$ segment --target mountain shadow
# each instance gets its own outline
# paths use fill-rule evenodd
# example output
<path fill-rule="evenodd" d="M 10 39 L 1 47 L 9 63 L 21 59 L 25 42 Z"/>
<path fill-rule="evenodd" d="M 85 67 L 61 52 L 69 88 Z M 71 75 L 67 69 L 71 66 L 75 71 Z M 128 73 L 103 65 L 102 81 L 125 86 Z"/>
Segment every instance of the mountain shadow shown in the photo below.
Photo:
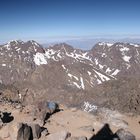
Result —
<path fill-rule="evenodd" d="M 3 123 L 9 123 L 15 119 L 13 118 L 15 117 L 11 116 L 11 113 L 3 112 L 3 117 L 1 119 Z"/>
<path fill-rule="evenodd" d="M 109 124 L 105 124 L 97 133 L 97 134 L 92 136 L 89 140 L 114 140 L 114 138 L 120 139 L 114 134 L 113 134 L 112 130 L 110 128 Z"/>

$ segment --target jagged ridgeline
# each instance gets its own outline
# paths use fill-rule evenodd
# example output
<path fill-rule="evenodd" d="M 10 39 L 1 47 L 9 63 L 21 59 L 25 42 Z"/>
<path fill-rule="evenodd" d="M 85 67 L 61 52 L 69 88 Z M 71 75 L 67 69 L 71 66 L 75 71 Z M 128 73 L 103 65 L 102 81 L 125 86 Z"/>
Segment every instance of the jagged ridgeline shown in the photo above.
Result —
<path fill-rule="evenodd" d="M 133 81 L 139 81 L 140 73 L 140 44 L 120 43 L 116 43 L 112 44 L 108 43 L 99 43 L 94 46 L 91 50 L 84 51 L 79 49 L 76 49 L 69 45 L 64 43 L 58 44 L 45 48 L 41 45 L 34 41 L 29 41 L 25 42 L 16 40 L 0 46 L 0 83 L 7 85 L 14 85 L 19 91 L 22 96 L 23 94 L 27 103 L 35 102 L 33 101 L 46 98 L 52 100 L 57 100 L 58 102 L 62 102 L 68 105 L 80 105 L 86 100 L 94 102 L 100 105 L 105 105 L 109 107 L 114 107 L 119 109 L 122 104 L 121 101 L 124 98 L 128 97 L 129 101 L 133 103 L 133 107 L 129 107 L 128 103 L 123 102 L 123 105 L 126 106 L 125 112 L 132 110 L 135 112 L 139 112 L 138 106 L 139 102 L 136 100 L 133 102 L 132 96 L 134 91 L 126 85 L 132 85 L 132 81 L 127 79 L 133 79 Z M 139 85 L 134 82 L 133 88 L 139 89 Z M 112 98 L 112 95 L 116 95 L 117 99 Z M 139 92 L 137 92 L 136 98 L 139 96 Z M 125 78 L 126 83 L 122 83 Z M 114 84 L 118 82 L 122 85 Z M 122 90 L 123 85 L 126 90 Z M 107 83 L 106 88 L 103 85 Z M 131 94 L 130 95 L 128 89 L 129 89 Z M 116 85 L 113 87 L 110 85 Z M 101 88 L 102 86 L 105 88 Z"/>

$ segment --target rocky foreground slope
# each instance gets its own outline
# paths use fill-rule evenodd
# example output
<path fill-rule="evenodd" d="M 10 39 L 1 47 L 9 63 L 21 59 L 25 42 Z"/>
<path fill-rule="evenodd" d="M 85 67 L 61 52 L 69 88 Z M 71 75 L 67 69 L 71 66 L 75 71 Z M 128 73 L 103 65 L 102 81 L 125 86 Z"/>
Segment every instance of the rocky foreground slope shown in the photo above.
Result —
<path fill-rule="evenodd" d="M 36 101 L 44 99 L 57 101 L 59 103 L 63 103 L 70 106 L 76 106 L 80 107 L 85 103 L 83 102 L 88 102 L 100 107 L 104 106 L 113 109 L 117 109 L 123 112 L 129 112 L 140 113 L 139 85 L 140 73 L 140 44 L 118 43 L 111 44 L 109 43 L 99 43 L 94 46 L 91 50 L 84 51 L 79 49 L 76 49 L 64 43 L 51 46 L 47 48 L 42 48 L 44 47 L 34 41 L 22 42 L 24 41 L 12 41 L 0 46 L 0 79 L 1 99 L 16 101 L 20 101 L 24 104 L 30 104 Z"/>
<path fill-rule="evenodd" d="M 41 113 L 38 117 L 40 117 L 35 119 L 35 117 L 33 114 L 34 107 L 30 105 L 23 108 L 21 108 L 18 106 L 15 107 L 9 104 L 1 104 L 0 108 L 1 112 L 0 121 L 1 119 L 0 126 L 0 139 L 3 140 L 38 140 L 36 139 L 43 140 L 138 140 L 138 138 L 140 138 L 139 130 L 140 124 L 139 125 L 140 116 L 136 117 L 129 115 L 130 116 L 123 115 L 116 111 L 113 111 L 103 108 L 97 112 L 93 115 L 75 108 L 68 108 L 61 105 L 59 108 L 60 110 L 50 115 L 49 118 L 46 118 L 46 123 L 42 126 L 40 122 Z"/>

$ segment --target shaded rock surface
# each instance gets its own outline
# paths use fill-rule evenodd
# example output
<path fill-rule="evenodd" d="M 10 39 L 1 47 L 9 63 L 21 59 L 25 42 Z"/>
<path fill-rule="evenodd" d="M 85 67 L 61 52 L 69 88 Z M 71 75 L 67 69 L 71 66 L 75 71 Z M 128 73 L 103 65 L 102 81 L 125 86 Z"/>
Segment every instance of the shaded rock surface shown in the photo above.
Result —
<path fill-rule="evenodd" d="M 39 139 L 41 136 L 42 128 L 37 124 L 30 124 L 31 129 L 32 133 L 32 137 L 35 138 Z"/>
<path fill-rule="evenodd" d="M 23 122 L 20 126 L 19 131 L 18 129 L 17 140 L 30 140 L 32 136 L 32 132 L 31 127 L 26 124 L 23 124 Z"/>
<path fill-rule="evenodd" d="M 136 140 L 135 136 L 130 132 L 123 129 L 119 129 L 116 133 L 116 134 L 119 138 L 121 140 Z"/>

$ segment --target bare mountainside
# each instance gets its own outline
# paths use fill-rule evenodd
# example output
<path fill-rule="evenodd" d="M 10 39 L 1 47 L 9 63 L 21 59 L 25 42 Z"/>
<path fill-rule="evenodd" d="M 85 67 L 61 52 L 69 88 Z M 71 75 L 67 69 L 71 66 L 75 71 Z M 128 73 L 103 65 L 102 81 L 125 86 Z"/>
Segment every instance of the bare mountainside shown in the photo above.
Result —
<path fill-rule="evenodd" d="M 84 51 L 79 49 L 74 48 L 65 43 L 59 44 L 45 48 L 36 42 L 34 41 L 22 42 L 24 41 L 12 41 L 8 43 L 0 46 L 0 73 L 1 93 L 7 98 L 13 98 L 10 100 L 15 100 L 15 94 L 19 96 L 19 98 L 23 103 L 30 104 L 38 100 L 46 99 L 50 100 L 54 100 L 60 103 L 72 106 L 77 106 L 81 107 L 85 101 L 87 101 L 95 104 L 98 106 L 103 106 L 127 112 L 131 111 L 135 113 L 140 113 L 139 100 L 139 92 L 140 84 L 139 86 L 140 70 L 140 44 L 120 43 L 116 43 L 112 44 L 108 43 L 99 43 L 94 46 L 91 50 Z M 5 94 L 7 89 L 11 96 Z M 13 93 L 13 89 L 17 91 Z"/>

